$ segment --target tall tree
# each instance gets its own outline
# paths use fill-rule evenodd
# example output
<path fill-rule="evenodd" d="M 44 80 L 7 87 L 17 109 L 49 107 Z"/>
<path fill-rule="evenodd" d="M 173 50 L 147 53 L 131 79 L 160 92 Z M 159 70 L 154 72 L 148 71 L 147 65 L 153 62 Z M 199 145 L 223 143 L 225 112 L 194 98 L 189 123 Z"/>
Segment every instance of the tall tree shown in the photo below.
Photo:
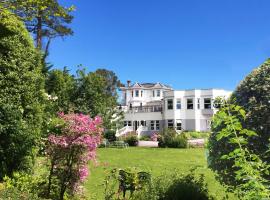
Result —
<path fill-rule="evenodd" d="M 22 23 L 10 13 L 3 10 L 0 13 L 0 86 L 1 90 L 0 95 L 0 179 L 7 175 L 11 175 L 13 171 L 22 169 L 26 170 L 31 169 L 31 164 L 35 155 L 37 142 L 40 137 L 43 118 L 44 98 L 44 79 L 41 72 L 41 56 L 39 52 L 34 46 L 32 39 Z"/>
<path fill-rule="evenodd" d="M 74 10 L 74 6 L 69 7 L 65 7 L 59 4 L 58 0 L 1 0 L 1 4 L 5 7 L 9 9 L 13 12 L 23 20 L 29 32 L 30 32 L 35 36 L 36 46 L 37 48 L 42 49 L 42 43 L 44 38 L 47 38 L 47 42 L 44 48 L 45 52 L 45 56 L 47 56 L 50 43 L 51 39 L 61 36 L 61 37 L 66 36 L 74 34 L 72 30 L 68 25 L 73 21 L 73 17 L 70 13 Z"/>
<path fill-rule="evenodd" d="M 113 71 L 105 69 L 98 69 L 94 72 L 97 74 L 103 77 L 106 82 L 106 88 L 105 88 L 108 95 L 112 96 L 117 98 L 117 92 L 119 88 L 120 87 L 124 85 L 120 81 L 117 76 Z"/>

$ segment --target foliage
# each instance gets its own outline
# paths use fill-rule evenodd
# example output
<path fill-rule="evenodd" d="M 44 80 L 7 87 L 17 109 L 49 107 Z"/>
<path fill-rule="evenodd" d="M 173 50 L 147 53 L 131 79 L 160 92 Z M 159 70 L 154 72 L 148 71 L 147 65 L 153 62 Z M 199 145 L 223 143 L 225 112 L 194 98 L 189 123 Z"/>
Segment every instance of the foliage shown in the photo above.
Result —
<path fill-rule="evenodd" d="M 59 190 L 57 199 L 63 200 L 66 190 L 69 195 L 73 195 L 80 190 L 80 183 L 86 179 L 88 175 L 88 170 L 87 165 L 89 160 L 95 160 L 96 150 L 97 147 L 100 142 L 102 130 L 101 125 L 101 117 L 96 117 L 93 121 L 89 116 L 80 114 L 73 114 L 65 115 L 60 112 L 59 117 L 65 121 L 65 126 L 61 130 L 61 135 L 51 134 L 48 139 L 47 154 L 51 162 L 50 165 L 50 171 L 48 183 L 48 195 L 49 197 L 52 188 L 51 186 L 54 181 L 59 186 Z"/>
<path fill-rule="evenodd" d="M 35 35 L 36 43 L 37 43 L 37 47 L 41 49 L 42 45 L 42 39 L 45 37 L 49 39 L 47 45 L 49 45 L 50 39 L 55 37 L 62 36 L 61 37 L 73 34 L 73 31 L 67 25 L 72 22 L 73 16 L 69 14 L 74 10 L 74 6 L 69 7 L 65 7 L 59 4 L 57 0 L 5 0 L 1 2 L 5 7 L 12 11 L 24 21 L 27 28 L 31 33 Z M 48 46 L 45 48 L 48 49 Z"/>
<path fill-rule="evenodd" d="M 270 101 L 270 59 L 268 59 L 259 67 L 253 70 L 239 85 L 236 89 L 232 96 L 232 99 L 235 99 L 235 103 L 243 107 L 247 111 L 245 120 L 243 126 L 248 129 L 255 131 L 259 136 L 253 137 L 249 137 L 249 148 L 255 151 L 255 153 L 260 155 L 262 159 L 264 159 L 264 155 L 268 148 L 268 144 L 270 137 Z M 270 161 L 268 158 L 268 164 Z"/>
<path fill-rule="evenodd" d="M 116 169 L 110 170 L 110 171 L 106 177 L 104 183 L 105 190 L 104 192 L 105 196 L 105 200 L 122 199 L 134 199 L 133 196 L 134 192 L 141 190 L 145 187 L 150 184 L 151 179 L 151 175 L 147 172 L 141 171 L 135 168 L 129 168 L 125 169 Z M 115 192 L 116 186 L 116 185 L 120 185 L 119 186 Z"/>
<path fill-rule="evenodd" d="M 106 130 L 104 133 L 104 138 L 106 138 L 109 142 L 116 141 L 116 135 L 115 137 L 116 132 L 113 130 Z"/>
<path fill-rule="evenodd" d="M 13 172 L 12 178 L 7 177 L 4 177 L 4 181 L 3 185 L 4 185 L 3 191 L 1 191 L 2 195 L 2 197 L 0 194 L 0 199 L 18 199 L 16 198 L 20 197 L 23 199 L 41 199 L 39 195 L 44 188 L 45 184 L 45 180 L 40 177 L 36 177 L 32 175 L 24 173 L 15 172 L 14 174 Z"/>
<path fill-rule="evenodd" d="M 197 200 L 203 200 L 214 199 L 209 193 L 208 188 L 205 182 L 205 178 L 203 174 L 195 175 L 193 168 L 190 173 L 186 174 L 187 175 L 180 174 L 176 171 L 172 173 L 164 173 L 160 176 L 152 179 L 149 173 L 132 170 L 117 170 L 113 169 L 105 179 L 105 200 L 125 199 L 144 200 L 144 199 L 151 200 L 184 200 L 188 199 Z M 130 192 L 123 193 L 122 189 L 124 184 L 126 189 L 129 188 Z M 126 172 L 126 176 L 122 176 L 121 172 Z M 115 187 L 119 184 L 119 188 Z"/>
<path fill-rule="evenodd" d="M 158 138 L 158 142 L 159 147 L 179 148 L 187 148 L 188 145 L 186 136 L 183 134 L 179 134 L 173 129 L 164 129 L 160 134 Z"/>
<path fill-rule="evenodd" d="M 142 141 L 151 141 L 151 137 L 147 135 L 144 135 L 140 137 L 139 140 Z"/>
<path fill-rule="evenodd" d="M 153 141 L 157 142 L 158 140 L 158 133 L 152 133 L 150 139 L 151 137 L 151 141 Z"/>
<path fill-rule="evenodd" d="M 112 129 L 116 127 L 115 122 L 120 119 L 122 115 L 121 111 L 117 109 L 117 96 L 114 96 L 110 93 L 108 91 L 107 79 L 103 78 L 105 77 L 95 72 L 86 73 L 85 70 L 77 70 L 77 87 L 75 93 L 76 98 L 74 102 L 76 108 L 75 112 L 80 112 L 94 116 L 98 115 L 102 116 L 104 126 L 108 129 Z"/>
<path fill-rule="evenodd" d="M 270 199 L 269 181 L 264 177 L 269 174 L 268 170 L 270 166 L 261 160 L 258 155 L 254 154 L 248 147 L 248 138 L 258 136 L 255 132 L 244 128 L 242 124 L 246 119 L 246 113 L 239 105 L 228 104 L 225 100 L 219 111 L 214 117 L 212 123 L 212 129 L 213 133 L 210 138 L 209 143 L 209 153 L 210 167 L 217 172 L 221 181 L 227 184 L 237 186 L 234 188 L 239 194 L 239 199 Z M 223 149 L 219 149 L 219 144 L 224 142 L 224 138 L 230 144 L 229 148 Z"/>
<path fill-rule="evenodd" d="M 128 143 L 130 147 L 131 146 L 137 146 L 138 144 L 138 140 L 137 136 L 131 135 L 129 136 L 128 136 L 124 138 L 124 142 Z"/>
<path fill-rule="evenodd" d="M 186 131 L 181 134 L 185 134 L 185 136 L 189 139 L 194 139 L 205 138 L 209 138 L 210 134 L 209 132 L 204 132 L 190 131 Z"/>
<path fill-rule="evenodd" d="M 0 97 L 0 180 L 6 175 L 10 175 L 17 170 L 23 170 L 30 171 L 36 154 L 36 146 L 40 138 L 43 117 L 44 87 L 44 80 L 41 73 L 41 60 L 40 53 L 35 49 L 31 38 L 29 34 L 22 23 L 15 17 L 8 12 L 2 11 L 0 15 L 0 86 L 1 90 Z"/>
<path fill-rule="evenodd" d="M 61 111 L 67 113 L 73 110 L 74 106 L 72 102 L 73 101 L 75 88 L 76 88 L 75 79 L 72 75 L 70 75 L 68 70 L 66 69 L 68 68 L 64 68 L 64 70 L 60 70 L 56 69 L 50 71 L 46 80 L 46 89 L 47 93 L 53 97 L 55 97 L 54 105 L 50 105 L 50 112 L 53 106 L 54 108 L 55 113 Z"/>

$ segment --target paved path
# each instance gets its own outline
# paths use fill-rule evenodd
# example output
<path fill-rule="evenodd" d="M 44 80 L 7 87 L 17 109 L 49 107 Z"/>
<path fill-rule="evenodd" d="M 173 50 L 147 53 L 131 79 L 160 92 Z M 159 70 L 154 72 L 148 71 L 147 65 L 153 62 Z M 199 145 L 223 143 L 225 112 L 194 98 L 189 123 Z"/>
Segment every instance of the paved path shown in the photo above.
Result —
<path fill-rule="evenodd" d="M 158 142 L 150 141 L 139 141 L 138 144 L 139 147 L 158 147 Z"/>

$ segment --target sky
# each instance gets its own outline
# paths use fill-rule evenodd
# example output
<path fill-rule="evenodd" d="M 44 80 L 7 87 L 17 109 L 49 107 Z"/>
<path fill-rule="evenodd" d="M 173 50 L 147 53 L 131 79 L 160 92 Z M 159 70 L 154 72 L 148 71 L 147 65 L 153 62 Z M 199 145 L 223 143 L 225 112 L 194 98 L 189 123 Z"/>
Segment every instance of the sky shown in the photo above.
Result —
<path fill-rule="evenodd" d="M 130 0 L 59 0 L 63 5 L 75 5 L 74 20 L 71 26 L 74 32 L 73 36 L 53 40 L 50 49 L 49 61 L 57 68 L 61 69 L 66 65 L 74 75 L 79 65 L 83 65 L 87 71 L 94 71 L 98 68 L 105 68 L 114 71 L 124 84 L 128 80 L 134 82 L 159 82 L 171 85 L 174 89 L 211 88 L 222 88 L 228 90 L 234 90 L 241 80 L 255 68 L 264 62 L 270 56 L 270 0 L 264 0 Z"/>

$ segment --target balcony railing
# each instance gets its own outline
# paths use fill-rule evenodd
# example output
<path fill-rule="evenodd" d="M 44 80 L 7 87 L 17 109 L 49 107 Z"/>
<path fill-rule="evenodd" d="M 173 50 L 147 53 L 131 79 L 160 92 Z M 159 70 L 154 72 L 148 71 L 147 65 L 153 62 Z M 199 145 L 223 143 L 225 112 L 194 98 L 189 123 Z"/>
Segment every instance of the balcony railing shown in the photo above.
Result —
<path fill-rule="evenodd" d="M 154 112 L 162 112 L 162 106 L 158 105 L 154 105 L 156 106 L 144 106 L 130 107 L 126 108 L 125 111 L 133 113 L 139 113 Z"/>

